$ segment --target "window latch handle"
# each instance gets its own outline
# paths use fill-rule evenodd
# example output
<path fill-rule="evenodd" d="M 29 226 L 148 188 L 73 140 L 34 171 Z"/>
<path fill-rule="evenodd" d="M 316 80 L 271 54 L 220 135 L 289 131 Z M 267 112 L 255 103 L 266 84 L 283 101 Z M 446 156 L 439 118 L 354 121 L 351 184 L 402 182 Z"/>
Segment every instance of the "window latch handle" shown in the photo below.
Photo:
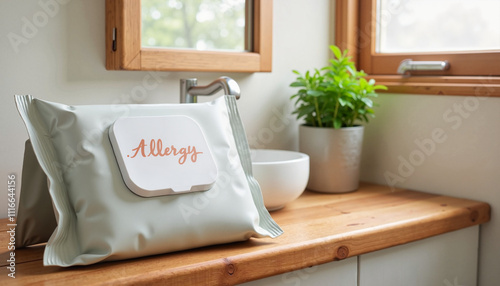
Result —
<path fill-rule="evenodd" d="M 405 74 L 410 72 L 411 71 L 419 71 L 423 70 L 432 71 L 441 71 L 446 70 L 448 69 L 450 65 L 448 61 L 414 61 L 410 59 L 404 59 L 400 64 L 397 70 L 398 74 Z"/>

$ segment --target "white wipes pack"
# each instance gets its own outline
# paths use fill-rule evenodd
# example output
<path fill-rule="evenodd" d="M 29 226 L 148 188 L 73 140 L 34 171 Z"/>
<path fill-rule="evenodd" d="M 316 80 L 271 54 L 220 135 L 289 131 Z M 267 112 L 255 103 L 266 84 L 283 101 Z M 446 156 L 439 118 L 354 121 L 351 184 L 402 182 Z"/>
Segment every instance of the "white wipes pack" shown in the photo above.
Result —
<path fill-rule="evenodd" d="M 121 105 L 94 105 L 70 106 L 36 99 L 31 96 L 16 96 L 16 104 L 27 128 L 34 152 L 49 183 L 49 191 L 58 224 L 45 247 L 44 265 L 67 266 L 91 264 L 106 260 L 120 260 L 248 239 L 252 237 L 275 237 L 283 233 L 264 207 L 259 185 L 252 176 L 249 149 L 243 127 L 238 113 L 234 96 L 223 96 L 209 103 L 193 104 Z"/>

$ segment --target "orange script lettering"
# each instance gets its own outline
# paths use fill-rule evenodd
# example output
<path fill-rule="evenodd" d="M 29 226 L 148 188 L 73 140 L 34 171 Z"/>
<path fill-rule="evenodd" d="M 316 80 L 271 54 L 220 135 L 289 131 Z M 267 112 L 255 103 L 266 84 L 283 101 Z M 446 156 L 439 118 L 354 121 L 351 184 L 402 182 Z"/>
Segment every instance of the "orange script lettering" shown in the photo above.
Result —
<path fill-rule="evenodd" d="M 161 139 L 154 140 L 153 138 L 150 142 L 149 148 L 145 148 L 149 146 L 146 144 L 144 139 L 142 139 L 139 144 L 136 148 L 132 149 L 132 152 L 136 152 L 132 156 L 128 155 L 126 156 L 134 159 L 138 154 L 143 157 L 148 157 L 152 156 L 157 157 L 173 156 L 175 157 L 180 155 L 178 162 L 181 165 L 185 163 L 189 154 L 192 162 L 195 163 L 199 154 L 203 154 L 203 152 L 197 152 L 195 146 L 190 146 L 179 148 L 179 149 L 173 146 L 163 148 L 163 143 Z"/>

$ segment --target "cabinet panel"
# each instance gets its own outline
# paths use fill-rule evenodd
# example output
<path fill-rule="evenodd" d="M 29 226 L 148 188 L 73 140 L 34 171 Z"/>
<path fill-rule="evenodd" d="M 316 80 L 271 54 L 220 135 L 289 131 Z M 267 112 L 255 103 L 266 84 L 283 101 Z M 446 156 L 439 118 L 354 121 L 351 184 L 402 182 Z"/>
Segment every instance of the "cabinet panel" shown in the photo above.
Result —
<path fill-rule="evenodd" d="M 261 279 L 241 284 L 241 286 L 282 286 L 286 285 L 295 286 L 304 286 L 308 285 L 321 286 L 357 286 L 357 257 L 352 257 L 341 261 L 336 261 L 312 267 Z"/>
<path fill-rule="evenodd" d="M 471 227 L 410 243 L 359 256 L 359 286 L 376 286 L 399 285 L 415 286 L 426 285 L 441 285 L 445 286 L 466 285 L 471 286 L 476 284 L 478 257 L 479 226 Z"/>

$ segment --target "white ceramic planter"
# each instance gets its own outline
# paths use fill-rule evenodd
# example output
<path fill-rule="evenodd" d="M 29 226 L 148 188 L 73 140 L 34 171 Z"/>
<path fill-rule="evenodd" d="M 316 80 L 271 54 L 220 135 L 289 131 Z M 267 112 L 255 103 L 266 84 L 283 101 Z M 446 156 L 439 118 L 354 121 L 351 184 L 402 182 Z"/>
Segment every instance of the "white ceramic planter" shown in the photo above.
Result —
<path fill-rule="evenodd" d="M 359 186 L 359 170 L 362 146 L 364 127 L 360 126 L 337 129 L 312 127 L 301 125 L 299 128 L 299 148 L 300 152 L 310 155 L 310 174 L 307 189 L 315 191 L 329 193 L 342 193 L 357 190 Z"/>

